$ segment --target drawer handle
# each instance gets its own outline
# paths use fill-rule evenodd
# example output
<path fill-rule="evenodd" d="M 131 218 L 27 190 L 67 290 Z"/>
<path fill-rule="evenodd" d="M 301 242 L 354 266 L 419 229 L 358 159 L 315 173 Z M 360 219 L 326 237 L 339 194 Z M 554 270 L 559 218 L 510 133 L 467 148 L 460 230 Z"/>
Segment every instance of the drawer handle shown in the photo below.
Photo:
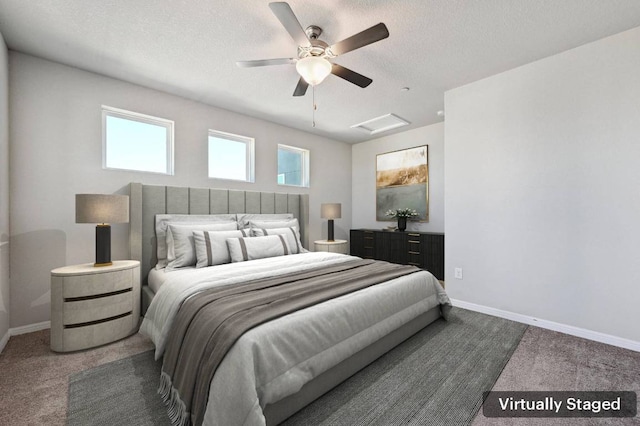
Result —
<path fill-rule="evenodd" d="M 420 244 L 420 241 L 412 240 L 407 241 L 410 243 L 419 244 Z"/>
<path fill-rule="evenodd" d="M 132 314 L 132 311 L 129 311 L 129 312 L 115 316 L 98 320 L 87 322 L 75 324 L 64 325 L 64 329 L 76 328 L 99 324 L 102 323 L 115 320 L 118 319 L 123 318 Z"/>
<path fill-rule="evenodd" d="M 126 288 L 123 290 L 113 291 L 109 293 L 93 294 L 91 296 L 69 297 L 65 297 L 64 300 L 66 302 L 79 302 L 83 300 L 100 299 L 104 297 L 114 296 L 132 291 L 132 288 Z"/>
<path fill-rule="evenodd" d="M 414 255 L 418 255 L 421 253 L 419 252 L 410 251 L 407 253 Z"/>
<path fill-rule="evenodd" d="M 421 236 L 419 235 L 421 234 L 414 233 L 409 233 L 406 235 L 417 237 Z"/>
<path fill-rule="evenodd" d="M 80 301 L 89 300 L 107 297 L 121 294 L 125 293 L 130 292 L 134 289 L 131 288 L 127 288 L 129 289 L 125 289 L 112 292 L 99 294 L 95 295 L 84 296 L 76 297 L 64 298 L 64 302 L 73 302 Z"/>

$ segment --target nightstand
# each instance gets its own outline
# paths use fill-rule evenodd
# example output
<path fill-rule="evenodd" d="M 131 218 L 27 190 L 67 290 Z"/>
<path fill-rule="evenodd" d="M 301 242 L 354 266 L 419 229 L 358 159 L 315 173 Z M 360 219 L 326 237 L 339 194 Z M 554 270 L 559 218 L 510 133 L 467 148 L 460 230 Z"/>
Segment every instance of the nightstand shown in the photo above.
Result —
<path fill-rule="evenodd" d="M 315 240 L 314 243 L 314 251 L 318 251 L 331 252 L 337 253 L 348 254 L 348 244 L 347 240 L 336 240 L 332 241 L 324 240 Z"/>
<path fill-rule="evenodd" d="M 51 350 L 58 352 L 74 351 L 102 345 L 121 339 L 137 332 L 140 313 L 140 262 L 131 260 L 114 261 L 111 266 L 94 267 L 92 263 L 62 267 L 51 271 Z"/>

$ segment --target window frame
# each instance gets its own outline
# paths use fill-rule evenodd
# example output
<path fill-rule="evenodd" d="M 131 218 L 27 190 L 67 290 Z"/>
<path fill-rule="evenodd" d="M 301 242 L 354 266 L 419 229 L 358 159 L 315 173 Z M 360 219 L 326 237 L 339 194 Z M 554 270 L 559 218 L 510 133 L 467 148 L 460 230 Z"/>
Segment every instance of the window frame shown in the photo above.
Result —
<path fill-rule="evenodd" d="M 174 138 L 175 124 L 173 120 L 166 119 L 104 105 L 102 105 L 102 168 L 106 170 L 115 170 L 166 175 L 174 175 Z M 111 167 L 107 166 L 107 118 L 109 116 L 126 120 L 163 127 L 167 130 L 166 135 L 166 165 L 165 172 L 152 171 L 127 168 Z"/>
<path fill-rule="evenodd" d="M 255 138 L 212 129 L 209 129 L 207 139 L 207 177 L 210 179 L 227 180 L 236 182 L 255 183 Z M 228 140 L 235 142 L 244 143 L 246 147 L 245 152 L 245 163 L 247 179 L 237 179 L 226 177 L 211 176 L 211 171 L 209 168 L 209 161 L 211 153 L 211 144 L 209 138 L 211 137 Z"/>
<path fill-rule="evenodd" d="M 281 186 L 285 186 L 303 188 L 310 188 L 310 150 L 289 145 L 282 144 L 278 144 L 277 147 L 278 153 L 282 149 L 286 151 L 293 152 L 297 154 L 302 154 L 302 168 L 301 172 L 302 176 L 302 181 L 301 185 L 290 184 L 284 183 L 282 184 L 278 182 L 278 176 L 281 173 L 278 173 L 279 168 L 278 159 L 276 155 L 277 166 L 276 181 L 277 185 Z"/>

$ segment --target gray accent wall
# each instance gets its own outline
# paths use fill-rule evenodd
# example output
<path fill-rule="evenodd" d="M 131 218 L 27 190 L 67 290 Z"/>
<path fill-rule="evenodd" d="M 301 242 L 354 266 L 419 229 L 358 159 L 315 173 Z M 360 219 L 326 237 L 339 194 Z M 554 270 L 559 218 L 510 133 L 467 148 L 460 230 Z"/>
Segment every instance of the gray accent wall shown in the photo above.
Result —
<path fill-rule="evenodd" d="M 422 232 L 444 232 L 444 123 L 439 123 L 361 143 L 352 146 L 352 179 L 353 211 L 352 224 L 353 228 L 367 228 L 380 229 L 396 223 L 392 221 L 376 221 L 376 158 L 378 154 L 424 145 L 428 145 L 429 185 L 429 222 L 417 222 L 409 221 L 407 229 Z"/>
<path fill-rule="evenodd" d="M 7 338 L 10 325 L 10 297 L 9 264 L 10 249 L 9 238 L 10 231 L 9 226 L 9 113 L 8 105 L 9 101 L 8 77 L 8 51 L 1 33 L 0 35 L 0 352 Z"/>
<path fill-rule="evenodd" d="M 447 92 L 445 98 L 445 177 L 446 289 L 453 299 L 523 316 L 532 320 L 569 326 L 626 340 L 640 347 L 640 168 L 638 164 L 640 157 L 640 28 L 636 28 Z M 455 267 L 463 268 L 463 280 L 454 279 Z"/>
<path fill-rule="evenodd" d="M 127 193 L 129 182 L 176 187 L 223 188 L 240 191 L 301 193 L 309 195 L 309 242 L 326 237 L 326 221 L 320 218 L 320 203 L 338 202 L 343 204 L 343 218 L 336 222 L 336 238 L 346 238 L 351 225 L 351 149 L 350 145 L 139 86 L 12 51 L 9 53 L 11 110 L 11 206 L 11 328 L 50 320 L 50 270 L 60 266 L 94 261 L 95 225 L 75 223 L 74 197 L 76 193 Z M 102 169 L 101 104 L 175 121 L 175 176 Z M 207 178 L 207 136 L 210 129 L 254 137 L 256 158 L 255 184 Z M 310 149 L 310 188 L 283 187 L 276 184 L 278 143 Z M 112 259 L 129 258 L 127 224 L 112 224 Z M 245 199 L 229 196 L 227 210 L 232 211 L 244 206 Z M 264 200 L 254 197 L 249 199 L 249 208 L 258 209 L 260 203 L 279 205 L 277 200 Z M 195 210 L 207 208 L 196 204 Z M 316 115 L 316 121 L 321 125 L 321 118 Z"/>

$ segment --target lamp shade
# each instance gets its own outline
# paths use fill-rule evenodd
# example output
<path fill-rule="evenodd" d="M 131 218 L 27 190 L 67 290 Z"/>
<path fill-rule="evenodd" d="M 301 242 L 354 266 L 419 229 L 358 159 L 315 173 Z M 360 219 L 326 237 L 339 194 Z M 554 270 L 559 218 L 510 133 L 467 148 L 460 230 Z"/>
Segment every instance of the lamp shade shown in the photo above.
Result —
<path fill-rule="evenodd" d="M 296 66 L 296 70 L 307 83 L 313 86 L 319 84 L 331 73 L 332 67 L 331 63 L 324 58 L 316 56 L 307 56 L 297 61 Z"/>
<path fill-rule="evenodd" d="M 125 195 L 105 194 L 76 194 L 76 223 L 125 223 L 129 222 L 129 197 Z"/>
<path fill-rule="evenodd" d="M 336 219 L 341 218 L 341 203 L 326 203 L 321 205 L 321 218 L 326 219 Z"/>

